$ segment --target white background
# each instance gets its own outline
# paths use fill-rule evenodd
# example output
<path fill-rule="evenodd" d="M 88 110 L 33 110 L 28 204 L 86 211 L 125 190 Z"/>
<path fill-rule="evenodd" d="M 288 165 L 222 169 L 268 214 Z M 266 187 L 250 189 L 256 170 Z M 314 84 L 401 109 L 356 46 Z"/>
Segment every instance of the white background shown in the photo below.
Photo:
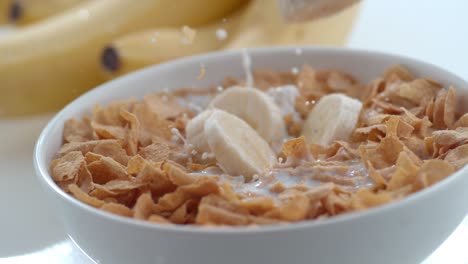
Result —
<path fill-rule="evenodd" d="M 34 142 L 42 127 L 50 116 L 41 116 L 33 118 L 12 120 L 0 120 L 0 207 L 2 211 L 0 215 L 0 263 L 84 263 L 91 263 L 68 239 L 63 229 L 46 200 L 36 181 L 32 166 L 32 152 Z M 443 67 L 468 80 L 468 0 L 366 0 L 362 6 L 361 13 L 349 42 L 349 47 L 385 51 L 415 57 Z M 424 264 L 468 264 L 468 217 L 465 220 L 445 243 L 424 262 Z"/>

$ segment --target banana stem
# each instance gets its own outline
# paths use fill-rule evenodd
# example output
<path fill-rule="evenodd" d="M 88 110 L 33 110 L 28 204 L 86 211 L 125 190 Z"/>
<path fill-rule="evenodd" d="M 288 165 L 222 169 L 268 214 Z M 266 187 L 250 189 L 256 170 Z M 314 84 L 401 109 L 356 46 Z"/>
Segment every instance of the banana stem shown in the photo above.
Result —
<path fill-rule="evenodd" d="M 30 24 L 49 17 L 59 13 L 65 10 L 74 7 L 85 0 L 13 0 L 10 7 L 9 14 L 9 21 L 18 25 L 25 25 Z"/>

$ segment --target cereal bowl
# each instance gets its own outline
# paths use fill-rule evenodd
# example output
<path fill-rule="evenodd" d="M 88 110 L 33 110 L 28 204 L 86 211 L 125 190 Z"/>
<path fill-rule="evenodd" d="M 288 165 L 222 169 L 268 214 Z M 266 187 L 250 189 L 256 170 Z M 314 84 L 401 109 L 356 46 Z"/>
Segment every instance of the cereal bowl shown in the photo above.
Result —
<path fill-rule="evenodd" d="M 39 138 L 35 149 L 34 160 L 36 171 L 41 183 L 62 220 L 70 237 L 86 254 L 99 263 L 289 263 L 419 263 L 444 241 L 468 213 L 468 167 L 465 166 L 441 182 L 413 194 L 399 201 L 362 211 L 347 213 L 323 220 L 314 220 L 288 224 L 251 227 L 211 227 L 168 225 L 155 224 L 114 215 L 94 208 L 78 201 L 62 190 L 52 179 L 49 166 L 62 143 L 63 126 L 66 120 L 84 115 L 97 104 L 106 105 L 114 101 L 134 97 L 141 97 L 148 93 L 184 87 L 196 89 L 218 84 L 227 76 L 240 77 L 244 75 L 243 54 L 240 50 L 197 56 L 147 68 L 107 83 L 83 95 L 68 105 L 53 118 L 45 128 Z M 466 102 L 468 95 L 468 83 L 456 76 L 433 65 L 409 58 L 375 52 L 332 48 L 308 47 L 284 47 L 280 48 L 262 48 L 249 50 L 253 68 L 266 68 L 286 71 L 307 63 L 317 69 L 338 69 L 349 73 L 364 83 L 379 75 L 388 67 L 395 64 L 402 65 L 418 76 L 428 76 L 446 86 L 455 86 L 462 102 Z M 463 111 L 467 111 L 468 105 L 462 103 Z M 203 68 L 204 76 L 200 76 L 200 68 Z"/>

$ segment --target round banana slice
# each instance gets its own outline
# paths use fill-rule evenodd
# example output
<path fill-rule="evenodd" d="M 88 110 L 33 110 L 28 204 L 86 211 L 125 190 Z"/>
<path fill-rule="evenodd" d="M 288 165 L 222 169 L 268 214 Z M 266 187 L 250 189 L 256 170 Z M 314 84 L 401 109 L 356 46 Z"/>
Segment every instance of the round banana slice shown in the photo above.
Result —
<path fill-rule="evenodd" d="M 302 133 L 305 137 L 308 143 L 327 145 L 331 143 L 335 140 L 344 140 L 349 138 L 357 123 L 362 106 L 362 103 L 358 100 L 354 99 L 343 94 L 331 94 L 321 98 L 315 107 L 310 112 L 304 124 Z"/>
<path fill-rule="evenodd" d="M 226 112 L 219 110 L 215 110 L 205 122 L 204 130 L 204 134 L 210 148 L 214 154 L 218 163 L 225 171 L 231 175 L 242 175 L 249 181 L 254 174 L 259 174 L 267 167 L 271 165 L 275 162 L 275 156 L 272 150 L 268 144 L 256 131 L 240 118 Z"/>
<path fill-rule="evenodd" d="M 271 144 L 281 142 L 286 135 L 286 130 L 284 121 L 280 109 L 268 95 L 257 89 L 249 87 L 232 87 L 214 98 L 211 103 L 211 106 L 223 110 L 236 116 L 242 119 L 249 124 L 252 128 L 256 130 L 261 137 Z"/>
<path fill-rule="evenodd" d="M 187 142 L 193 146 L 193 148 L 200 152 L 200 153 L 207 152 L 207 153 L 211 151 L 205 136 L 204 131 L 205 121 L 217 110 L 205 110 L 196 116 L 187 123 L 185 130 L 186 132 Z"/>

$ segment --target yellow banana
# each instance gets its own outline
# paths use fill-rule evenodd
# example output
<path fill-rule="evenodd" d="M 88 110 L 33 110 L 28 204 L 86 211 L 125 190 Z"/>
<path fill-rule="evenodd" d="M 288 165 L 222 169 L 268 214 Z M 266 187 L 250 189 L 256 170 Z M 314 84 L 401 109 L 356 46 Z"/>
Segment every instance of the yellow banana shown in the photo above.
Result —
<path fill-rule="evenodd" d="M 359 11 L 360 4 L 358 3 L 340 12 L 330 16 L 320 18 L 313 21 L 301 24 L 294 24 L 286 25 L 286 29 L 282 31 L 276 41 L 275 45 L 300 44 L 329 45 L 342 45 L 346 43 L 348 36 L 352 29 L 354 23 L 353 23 Z"/>
<path fill-rule="evenodd" d="M 180 0 L 176 1 L 170 0 L 95 0 L 86 2 L 61 14 L 27 27 L 0 40 L 0 116 L 25 114 L 55 110 L 84 91 L 95 86 L 103 80 L 99 65 L 99 55 L 103 46 L 114 38 L 135 30 L 140 30 L 157 26 L 179 26 L 184 25 L 197 26 L 220 18 L 229 13 L 241 5 L 243 0 Z"/>
<path fill-rule="evenodd" d="M 143 67 L 177 58 L 216 50 L 228 43 L 230 37 L 229 34 L 235 30 L 244 11 L 242 9 L 229 16 L 207 25 L 199 27 L 194 29 L 195 35 L 192 40 L 187 40 L 180 27 L 161 28 L 133 33 L 119 38 L 114 41 L 104 49 L 101 58 L 104 73 L 110 77 L 116 77 Z"/>
<path fill-rule="evenodd" d="M 115 40 L 104 49 L 101 58 L 104 74 L 108 77 L 113 78 L 146 66 L 177 58 L 196 54 L 216 50 L 222 47 L 234 48 L 254 46 L 256 41 L 262 44 L 267 44 L 272 42 L 274 37 L 278 37 L 279 32 L 274 32 L 275 28 L 283 27 L 281 17 L 277 13 L 275 1 L 269 0 L 251 0 L 248 4 L 234 15 L 222 20 L 195 29 L 196 35 L 192 43 L 189 44 L 182 41 L 183 35 L 180 28 L 158 28 L 129 34 Z M 221 40 L 217 37 L 216 31 L 220 29 L 225 30 L 227 38 Z"/>
<path fill-rule="evenodd" d="M 10 20 L 17 25 L 24 25 L 33 23 L 70 8 L 85 0 L 13 0 L 11 8 L 11 12 Z"/>
<path fill-rule="evenodd" d="M 266 0 L 253 0 L 249 2 L 246 12 L 239 23 L 239 28 L 233 35 L 230 42 L 223 48 L 230 49 L 270 45 L 274 44 L 275 40 L 285 27 L 276 5 L 276 1 Z"/>
<path fill-rule="evenodd" d="M 294 45 L 303 44 L 326 45 L 335 45 L 345 43 L 348 34 L 352 27 L 353 21 L 360 5 L 354 5 L 354 6 L 336 14 L 305 23 L 295 24 L 286 23 L 280 13 L 276 1 L 266 0 L 252 0 L 247 8 L 248 10 L 241 21 L 239 28 L 229 43 L 223 48 L 231 49 L 269 45 Z"/>
<path fill-rule="evenodd" d="M 12 0 L 0 0 L 0 25 L 7 23 L 9 20 L 9 15 L 11 3 Z"/>

